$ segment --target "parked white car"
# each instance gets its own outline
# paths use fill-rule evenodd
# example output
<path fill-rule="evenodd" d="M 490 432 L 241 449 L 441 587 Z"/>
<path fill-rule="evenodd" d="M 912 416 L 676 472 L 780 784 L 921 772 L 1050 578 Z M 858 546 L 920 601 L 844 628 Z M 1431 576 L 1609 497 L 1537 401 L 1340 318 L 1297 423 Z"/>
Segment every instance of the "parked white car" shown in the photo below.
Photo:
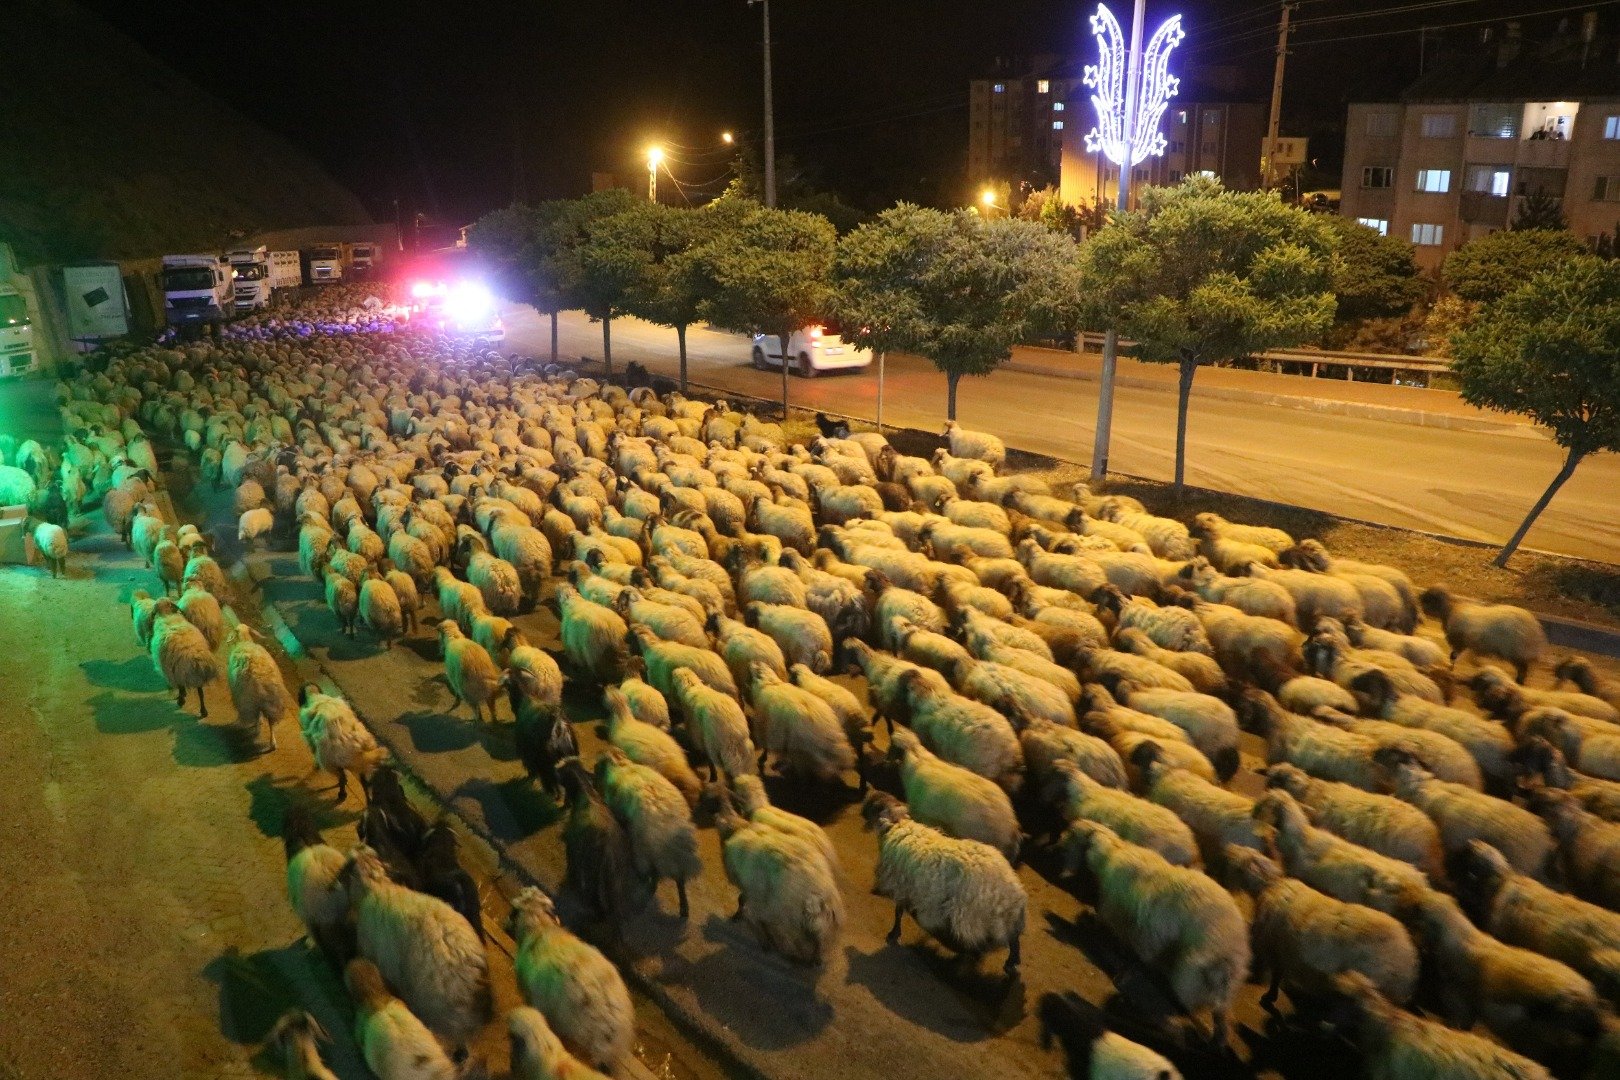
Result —
<path fill-rule="evenodd" d="M 789 370 L 804 377 L 812 377 L 821 372 L 868 367 L 874 360 L 870 350 L 856 348 L 844 343 L 839 327 L 830 320 L 795 331 L 789 338 Z M 779 367 L 783 364 L 779 335 L 755 334 L 753 338 L 752 361 L 754 367 L 762 370 Z"/>

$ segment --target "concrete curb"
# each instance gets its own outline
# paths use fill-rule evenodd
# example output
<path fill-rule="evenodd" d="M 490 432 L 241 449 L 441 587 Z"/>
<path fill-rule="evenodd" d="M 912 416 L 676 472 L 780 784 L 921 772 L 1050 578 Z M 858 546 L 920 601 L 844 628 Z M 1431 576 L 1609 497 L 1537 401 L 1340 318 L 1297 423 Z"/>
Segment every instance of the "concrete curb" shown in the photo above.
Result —
<path fill-rule="evenodd" d="M 1468 431 L 1516 437 L 1541 439 L 1545 437 L 1532 425 L 1493 421 L 1397 407 L 1224 387 L 1201 387 L 1195 382 L 1191 396 L 1250 403 L 1329 415 L 1338 415 L 1456 431 Z M 1013 361 L 1004 364 L 1002 370 L 1032 375 L 1092 382 L 1098 381 L 1098 374 L 1088 370 L 1052 368 Z M 1116 378 L 1116 385 L 1135 389 L 1171 391 L 1175 388 L 1155 380 L 1123 376 Z"/>

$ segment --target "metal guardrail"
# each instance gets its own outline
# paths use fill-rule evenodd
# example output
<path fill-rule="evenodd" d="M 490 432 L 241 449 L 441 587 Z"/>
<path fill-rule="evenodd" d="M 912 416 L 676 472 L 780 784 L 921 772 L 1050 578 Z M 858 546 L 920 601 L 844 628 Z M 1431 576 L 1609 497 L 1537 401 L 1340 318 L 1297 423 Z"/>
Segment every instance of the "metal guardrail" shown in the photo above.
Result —
<path fill-rule="evenodd" d="M 1345 367 L 1350 380 L 1354 379 L 1353 369 L 1357 367 L 1402 371 L 1420 372 L 1426 375 L 1450 371 L 1450 361 L 1444 358 L 1410 354 L 1387 354 L 1308 349 L 1294 350 L 1278 350 L 1257 354 L 1246 359 L 1311 365 L 1311 377 L 1317 376 L 1319 368 L 1324 365 Z M 1099 352 L 1102 346 L 1103 334 L 1087 332 L 1081 335 L 1082 352 Z M 1132 344 L 1121 339 L 1121 346 Z"/>

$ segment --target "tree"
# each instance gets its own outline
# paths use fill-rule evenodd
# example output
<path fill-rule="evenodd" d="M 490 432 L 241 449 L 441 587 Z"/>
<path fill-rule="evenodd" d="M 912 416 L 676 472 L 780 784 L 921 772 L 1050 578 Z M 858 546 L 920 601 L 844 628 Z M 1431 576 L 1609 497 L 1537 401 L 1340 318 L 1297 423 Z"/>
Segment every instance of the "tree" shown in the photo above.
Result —
<path fill-rule="evenodd" d="M 777 334 L 782 351 L 782 400 L 785 419 L 789 403 L 787 346 L 794 331 L 825 316 L 830 300 L 827 276 L 833 260 L 835 229 L 825 218 L 804 212 L 759 207 L 742 200 L 725 199 L 737 217 L 728 227 L 715 230 L 683 255 L 681 272 L 692 275 L 690 286 L 703 296 L 698 310 L 711 322 L 737 332 Z"/>
<path fill-rule="evenodd" d="M 1332 232 L 1319 216 L 1283 204 L 1275 194 L 1229 192 L 1214 179 L 1194 177 L 1173 188 L 1145 188 L 1141 209 L 1119 214 L 1081 249 L 1090 322 L 1116 328 L 1122 337 L 1135 340 L 1130 353 L 1144 360 L 1179 365 L 1175 490 L 1179 496 L 1184 480 L 1186 420 L 1191 389 L 1197 367 L 1314 340 L 1330 327 L 1336 306 L 1332 290 L 1336 273 Z"/>
<path fill-rule="evenodd" d="M 922 354 L 947 376 L 947 416 L 954 420 L 959 378 L 989 374 L 1010 357 L 1012 346 L 1022 339 L 1072 327 L 1076 318 L 1080 282 L 1074 241 L 1037 223 L 1007 218 L 985 219 L 970 211 L 942 212 L 901 203 L 842 240 L 834 274 L 842 324 L 858 343 L 885 350 L 898 348 Z"/>
<path fill-rule="evenodd" d="M 1036 221 L 1057 232 L 1065 233 L 1078 242 L 1082 239 L 1088 224 L 1085 208 L 1064 202 L 1055 187 L 1049 186 L 1028 193 L 1018 208 L 1016 216 L 1024 220 Z"/>
<path fill-rule="evenodd" d="M 651 254 L 637 242 L 646 236 L 636 213 L 642 205 L 625 189 L 609 189 L 577 199 L 565 221 L 568 227 L 563 259 L 572 300 L 593 320 L 603 324 L 604 367 L 608 378 L 612 378 L 611 325 L 613 318 L 630 313 L 631 299 L 641 284 Z"/>
<path fill-rule="evenodd" d="M 1442 277 L 1452 292 L 1466 300 L 1488 302 L 1514 291 L 1536 274 L 1588 253 L 1581 241 L 1567 230 L 1536 230 L 1523 231 L 1502 230 L 1471 240 L 1446 256 L 1442 266 Z"/>
<path fill-rule="evenodd" d="M 563 256 L 565 221 L 575 211 L 573 202 L 552 201 L 533 206 L 518 204 L 480 217 L 469 232 L 468 242 L 490 268 L 498 292 L 512 302 L 528 304 L 549 317 L 551 362 L 558 361 L 558 314 L 571 305 Z"/>
<path fill-rule="evenodd" d="M 1398 238 L 1382 235 L 1375 230 L 1352 219 L 1336 215 L 1323 215 L 1323 219 L 1335 235 L 1339 260 L 1333 286 L 1337 301 L 1337 318 L 1340 322 L 1403 316 L 1429 293 L 1429 284 L 1423 279 L 1415 262 L 1411 245 Z"/>
<path fill-rule="evenodd" d="M 740 208 L 737 200 L 717 200 L 698 210 L 661 204 L 642 204 L 630 214 L 619 215 L 626 231 L 634 231 L 628 242 L 647 255 L 638 282 L 629 299 L 628 310 L 641 319 L 676 330 L 678 345 L 680 390 L 686 391 L 688 378 L 687 329 L 702 317 L 707 296 L 705 279 L 696 269 L 688 253 L 737 221 Z"/>
<path fill-rule="evenodd" d="M 1510 227 L 1512 231 L 1552 231 L 1563 230 L 1568 226 L 1561 207 L 1561 201 L 1539 188 L 1521 199 Z"/>
<path fill-rule="evenodd" d="M 1620 449 L 1620 263 L 1583 256 L 1539 274 L 1483 311 L 1476 322 L 1453 339 L 1453 365 L 1465 400 L 1482 408 L 1524 415 L 1549 430 L 1566 455 L 1563 466 L 1494 561 L 1496 566 L 1505 566 L 1533 524 L 1586 455 Z"/>

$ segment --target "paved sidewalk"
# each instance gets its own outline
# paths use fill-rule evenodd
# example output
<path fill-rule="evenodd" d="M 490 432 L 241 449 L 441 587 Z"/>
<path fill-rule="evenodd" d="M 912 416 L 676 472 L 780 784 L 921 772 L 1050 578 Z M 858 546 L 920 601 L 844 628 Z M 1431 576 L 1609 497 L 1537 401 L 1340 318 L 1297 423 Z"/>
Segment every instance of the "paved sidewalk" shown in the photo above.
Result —
<path fill-rule="evenodd" d="M 1535 428 L 1521 416 L 1489 412 L 1469 405 L 1454 391 L 1216 367 L 1200 368 L 1192 388 L 1194 397 L 1213 397 L 1275 405 L 1280 407 L 1380 419 L 1457 430 L 1532 433 Z M 1101 355 L 1023 346 L 1016 348 L 1006 370 L 1091 381 L 1100 379 Z M 1117 363 L 1119 384 L 1175 393 L 1178 375 L 1175 365 L 1147 363 L 1122 356 Z"/>

